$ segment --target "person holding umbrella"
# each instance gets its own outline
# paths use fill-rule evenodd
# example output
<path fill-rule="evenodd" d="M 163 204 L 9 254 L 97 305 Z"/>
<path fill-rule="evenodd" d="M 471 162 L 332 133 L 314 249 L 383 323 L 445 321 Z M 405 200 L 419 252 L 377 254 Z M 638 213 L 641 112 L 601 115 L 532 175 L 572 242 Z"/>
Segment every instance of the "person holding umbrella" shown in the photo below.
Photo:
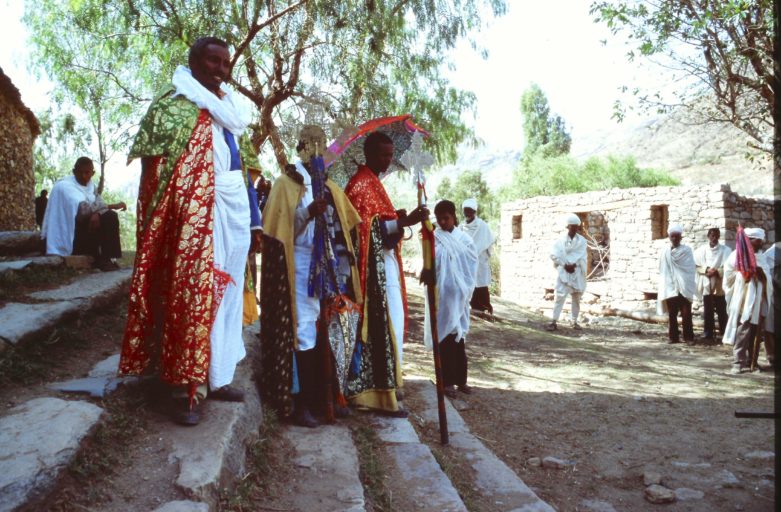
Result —
<path fill-rule="evenodd" d="M 363 147 L 365 162 L 350 179 L 344 191 L 360 215 L 362 222 L 358 227 L 359 269 L 362 295 L 364 299 L 358 331 L 358 341 L 354 353 L 347 384 L 348 398 L 352 405 L 382 411 L 393 416 L 406 417 L 407 413 L 398 404 L 396 390 L 402 386 L 403 344 L 407 309 L 400 248 L 404 228 L 418 224 L 430 215 L 426 206 L 419 206 L 408 214 L 403 210 L 396 210 L 389 198 L 379 177 L 387 171 L 395 157 L 393 140 L 382 132 L 376 131 L 366 136 Z"/>

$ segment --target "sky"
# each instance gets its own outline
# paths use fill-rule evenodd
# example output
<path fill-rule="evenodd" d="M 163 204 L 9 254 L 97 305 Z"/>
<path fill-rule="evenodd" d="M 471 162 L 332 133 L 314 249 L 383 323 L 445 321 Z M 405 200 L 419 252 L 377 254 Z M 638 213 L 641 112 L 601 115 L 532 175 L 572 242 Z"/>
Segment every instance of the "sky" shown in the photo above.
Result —
<path fill-rule="evenodd" d="M 449 58 L 455 69 L 449 72 L 443 65 L 443 72 L 456 87 L 473 91 L 477 98 L 477 113 L 475 117 L 464 115 L 465 122 L 474 127 L 476 135 L 485 142 L 487 151 L 521 150 L 523 144 L 520 99 L 523 91 L 535 82 L 547 96 L 552 112 L 563 117 L 575 141 L 579 136 L 617 126 L 612 117 L 614 101 L 620 97 L 619 88 L 623 85 L 638 84 L 651 85 L 664 79 L 658 72 L 628 62 L 625 56 L 627 48 L 602 25 L 594 23 L 588 11 L 591 0 L 508 0 L 508 13 L 503 17 L 485 22 L 483 30 L 475 37 L 480 45 L 488 50 L 488 59 L 484 60 L 465 42 L 457 47 Z M 19 0 L 0 0 L 4 15 L 0 21 L 0 28 L 5 40 L 19 43 L 0 45 L 0 66 L 20 90 L 24 103 L 34 111 L 46 110 L 51 86 L 46 79 L 33 76 L 27 69 L 28 50 L 26 29 L 21 21 L 24 1 Z M 117 162 L 110 162 L 108 187 L 123 186 L 137 173 L 124 171 L 123 158 L 116 158 Z M 631 117 L 624 122 L 629 124 L 638 119 Z"/>

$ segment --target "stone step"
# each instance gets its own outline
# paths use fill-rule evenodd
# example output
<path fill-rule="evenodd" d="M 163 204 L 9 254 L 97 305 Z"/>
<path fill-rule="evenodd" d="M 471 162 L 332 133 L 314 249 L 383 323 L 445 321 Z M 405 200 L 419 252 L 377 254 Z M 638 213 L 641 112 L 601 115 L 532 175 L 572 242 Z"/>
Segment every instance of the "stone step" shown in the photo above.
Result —
<path fill-rule="evenodd" d="M 85 314 L 93 309 L 111 304 L 125 294 L 132 274 L 132 269 L 121 269 L 117 271 L 88 274 L 77 279 L 71 283 L 52 290 L 47 290 L 31 293 L 29 297 L 41 302 L 33 304 L 23 303 L 9 303 L 0 309 L 0 351 L 5 348 L 5 344 L 16 345 L 45 337 L 57 326 L 63 322 Z"/>
<path fill-rule="evenodd" d="M 46 250 L 40 237 L 40 232 L 36 231 L 2 231 L 0 234 L 0 256 L 12 256 L 30 254 L 40 254 Z"/>
<path fill-rule="evenodd" d="M 0 261 L 0 275 L 7 272 L 13 271 L 17 271 L 33 267 L 57 267 L 63 265 L 67 259 L 54 255 L 50 256 L 37 256 L 26 258 L 17 258 Z"/>
<path fill-rule="evenodd" d="M 449 399 L 445 399 L 449 438 L 449 446 L 456 450 L 462 459 L 468 461 L 475 473 L 476 491 L 486 497 L 497 505 L 497 510 L 513 512 L 554 512 L 555 509 L 543 501 L 503 462 L 487 448 L 478 438 L 473 435 Z M 421 415 L 424 421 L 438 425 L 438 411 L 436 389 L 435 385 L 427 379 L 419 378 L 405 378 L 405 386 L 422 398 L 425 405 Z"/>

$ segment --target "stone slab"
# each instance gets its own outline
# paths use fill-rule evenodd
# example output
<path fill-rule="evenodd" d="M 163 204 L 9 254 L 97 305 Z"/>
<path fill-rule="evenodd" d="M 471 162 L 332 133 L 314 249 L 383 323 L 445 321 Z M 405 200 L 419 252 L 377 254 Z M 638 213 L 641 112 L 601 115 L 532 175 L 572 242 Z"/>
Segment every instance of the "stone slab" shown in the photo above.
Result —
<path fill-rule="evenodd" d="M 21 270 L 25 268 L 34 266 L 41 267 L 53 267 L 62 265 L 64 261 L 62 257 L 53 255 L 49 256 L 44 256 L 5 261 L 0 262 L 0 274 L 10 270 Z"/>
<path fill-rule="evenodd" d="M 501 503 L 504 510 L 535 512 L 554 512 L 553 508 L 542 500 L 503 462 L 497 457 L 478 439 L 473 435 L 447 399 L 446 406 L 450 436 L 450 445 L 457 450 L 471 465 L 475 472 L 475 478 L 479 493 Z M 426 421 L 438 421 L 438 417 L 435 386 L 429 381 L 418 381 L 414 386 L 426 405 L 423 415 Z M 456 425 L 455 430 L 450 424 Z"/>
<path fill-rule="evenodd" d="M 89 377 L 113 377 L 117 375 L 120 358 L 120 354 L 118 353 L 108 357 L 95 365 L 92 370 L 88 374 Z"/>
<path fill-rule="evenodd" d="M 6 416 L 0 418 L 0 512 L 9 511 L 47 491 L 55 482 L 61 470 L 65 468 L 77 451 L 80 442 L 98 421 L 103 410 L 99 407 L 84 401 L 67 401 L 55 398 L 45 397 L 31 400 L 10 410 Z"/>
<path fill-rule="evenodd" d="M 69 255 L 69 256 L 63 256 L 65 265 L 70 268 L 81 269 L 91 269 L 94 261 L 93 257 L 84 255 Z"/>
<path fill-rule="evenodd" d="M 209 507 L 207 503 L 182 500 L 168 502 L 152 511 L 155 512 L 209 512 Z"/>
<path fill-rule="evenodd" d="M 26 267 L 32 263 L 32 259 L 23 259 L 19 260 L 0 262 L 0 274 L 10 270 L 20 270 Z"/>
<path fill-rule="evenodd" d="M 132 376 L 126 377 L 88 377 L 79 379 L 75 379 L 48 384 L 47 387 L 54 390 L 67 393 L 79 393 L 88 394 L 92 397 L 101 398 L 115 391 L 121 384 L 138 382 L 139 378 Z"/>
<path fill-rule="evenodd" d="M 420 441 L 416 432 L 407 418 L 394 418 L 377 416 L 373 419 L 377 435 L 384 443 L 419 443 Z"/>
<path fill-rule="evenodd" d="M 319 510 L 356 512 L 365 510 L 365 498 L 358 471 L 359 466 L 357 453 L 349 429 L 338 425 L 323 425 L 315 429 L 292 426 L 285 430 L 284 435 L 295 449 L 295 455 L 292 461 L 298 474 L 290 484 L 289 496 L 293 498 L 292 510 Z"/>
<path fill-rule="evenodd" d="M 128 283 L 132 274 L 132 269 L 121 269 L 115 271 L 90 274 L 69 284 L 59 288 L 51 290 L 47 290 L 31 293 L 30 297 L 37 300 L 52 301 L 56 301 L 82 299 L 88 299 L 92 302 L 97 301 L 106 296 L 120 291 L 123 286 Z"/>
<path fill-rule="evenodd" d="M 420 396 L 424 401 L 425 407 L 421 414 L 424 421 L 438 425 L 439 423 L 436 388 L 430 380 L 419 378 L 406 378 L 405 383 L 409 382 L 416 389 L 420 391 Z M 451 405 L 448 398 L 445 398 L 446 408 L 446 414 L 449 433 L 468 432 L 468 429 L 460 415 Z"/>
<path fill-rule="evenodd" d="M 32 304 L 10 303 L 0 309 L 0 338 L 14 345 L 27 341 L 38 336 L 42 336 L 64 321 L 76 316 L 79 312 L 87 306 L 87 300 L 78 300 L 74 301 L 60 301 L 48 303 Z"/>
<path fill-rule="evenodd" d="M 13 255 L 24 254 L 39 251 L 43 249 L 43 244 L 40 236 L 40 232 L 34 231 L 4 231 L 0 233 L 0 255 Z"/>
<path fill-rule="evenodd" d="M 262 418 L 262 409 L 256 386 L 252 379 L 251 361 L 257 349 L 259 324 L 257 323 L 244 329 L 244 339 L 248 355 L 238 366 L 232 385 L 245 392 L 245 400 L 241 403 L 222 402 L 207 399 L 204 404 L 202 421 L 197 427 L 187 428 L 171 424 L 165 436 L 172 440 L 172 449 L 168 459 L 179 464 L 179 474 L 174 484 L 190 498 L 205 502 L 215 511 L 220 488 L 244 476 L 246 457 L 246 447 L 257 435 Z"/>
<path fill-rule="evenodd" d="M 385 447 L 398 469 L 402 480 L 401 485 L 405 490 L 406 497 L 420 506 L 415 509 L 419 512 L 467 512 L 465 505 L 450 481 L 440 468 L 429 448 L 422 444 L 404 443 L 406 444 L 390 444 Z"/>

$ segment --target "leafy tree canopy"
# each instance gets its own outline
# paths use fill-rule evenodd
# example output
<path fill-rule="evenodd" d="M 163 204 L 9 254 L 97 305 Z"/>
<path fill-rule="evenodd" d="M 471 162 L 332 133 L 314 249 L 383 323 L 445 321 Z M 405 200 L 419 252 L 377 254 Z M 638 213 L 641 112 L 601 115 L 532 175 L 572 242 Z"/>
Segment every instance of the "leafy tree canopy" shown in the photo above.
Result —
<path fill-rule="evenodd" d="M 571 136 L 567 133 L 564 121 L 560 116 L 551 114 L 547 98 L 538 85 L 533 84 L 522 95 L 520 106 L 523 118 L 523 127 L 525 138 L 524 156 L 529 157 L 538 153 L 543 156 L 551 157 L 569 153 L 571 142 Z"/>
<path fill-rule="evenodd" d="M 437 188 L 437 196 L 440 200 L 447 199 L 455 203 L 458 211 L 458 217 L 461 217 L 461 206 L 464 200 L 473 197 L 478 201 L 478 215 L 488 223 L 498 225 L 499 215 L 499 203 L 480 172 L 472 170 L 461 173 L 452 183 L 448 177 L 444 177 Z"/>
<path fill-rule="evenodd" d="M 441 161 L 453 160 L 457 144 L 473 135 L 461 120 L 461 113 L 474 108 L 474 95 L 451 87 L 438 71 L 446 53 L 460 40 L 476 32 L 486 11 L 495 16 L 505 14 L 505 0 L 168 0 L 132 0 L 120 2 L 105 0 L 37 0 L 28 2 L 26 19 L 33 33 L 33 42 L 41 51 L 40 62 L 69 91 L 81 91 L 82 84 L 60 78 L 59 67 L 87 82 L 97 81 L 108 90 L 102 97 L 116 102 L 103 104 L 103 112 L 119 112 L 119 117 L 137 119 L 157 90 L 169 80 L 176 65 L 185 64 L 188 46 L 200 36 L 212 35 L 225 39 L 234 50 L 232 84 L 258 109 L 252 139 L 258 149 L 268 141 L 279 164 L 287 163 L 286 147 L 303 121 L 335 126 L 352 126 L 375 116 L 410 113 L 433 134 L 431 148 Z M 56 43 L 59 37 L 71 42 L 60 51 Z M 120 119 L 112 119 L 112 127 L 119 127 Z M 50 52 L 56 53 L 56 60 L 45 56 Z M 88 89 L 78 96 L 91 97 Z M 67 61 L 80 63 L 69 67 Z"/>
<path fill-rule="evenodd" d="M 675 99 L 666 99 L 658 92 L 649 92 L 633 88 L 642 105 L 663 112 L 682 106 L 700 121 L 730 123 L 742 130 L 750 137 L 752 147 L 772 153 L 773 109 L 776 95 L 781 91 L 778 75 L 773 74 L 773 0 L 664 0 L 658 1 L 610 0 L 593 2 L 590 11 L 597 21 L 605 23 L 614 34 L 622 33 L 629 37 L 632 47 L 628 55 L 630 61 L 638 56 L 663 60 L 665 65 L 678 71 L 678 76 L 686 78 L 689 86 L 675 93 Z M 616 115 L 619 119 L 624 115 L 620 105 Z"/>

